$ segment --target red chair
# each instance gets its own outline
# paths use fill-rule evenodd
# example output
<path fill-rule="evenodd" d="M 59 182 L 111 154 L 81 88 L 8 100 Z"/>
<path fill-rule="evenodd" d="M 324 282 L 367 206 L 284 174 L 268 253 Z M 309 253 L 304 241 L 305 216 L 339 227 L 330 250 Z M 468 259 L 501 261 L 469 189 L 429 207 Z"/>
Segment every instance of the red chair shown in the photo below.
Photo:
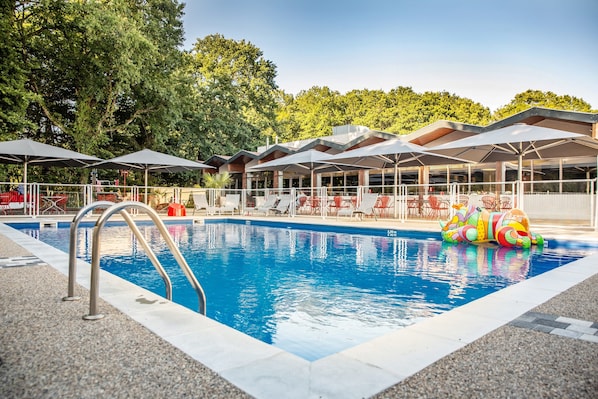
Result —
<path fill-rule="evenodd" d="M 391 203 L 391 197 L 389 196 L 380 196 L 375 206 L 375 208 L 380 216 L 383 217 L 387 217 L 389 212 L 389 210 Z"/>
<path fill-rule="evenodd" d="M 349 208 L 350 206 L 347 202 L 346 204 L 341 195 L 338 195 L 333 197 L 333 201 L 329 204 L 329 207 L 331 215 L 336 215 L 340 209 L 344 208 Z"/>
<path fill-rule="evenodd" d="M 497 209 L 497 204 L 496 197 L 491 195 L 484 195 L 481 199 L 482 202 L 485 209 L 489 211 L 493 211 Z"/>
<path fill-rule="evenodd" d="M 320 210 L 320 204 L 321 200 L 320 197 L 310 197 L 309 204 L 310 202 L 311 214 L 313 214 L 318 213 Z"/>
<path fill-rule="evenodd" d="M 412 197 L 407 199 L 407 203 L 408 215 L 414 215 L 420 216 L 422 212 L 422 204 L 419 198 L 420 197 Z"/>
<path fill-rule="evenodd" d="M 68 194 L 57 194 L 58 197 L 60 197 L 56 202 L 56 206 L 65 213 L 66 213 L 67 207 L 68 198 Z"/>
<path fill-rule="evenodd" d="M 11 213 L 16 210 L 24 208 L 24 195 L 16 191 L 8 191 L 10 192 L 0 193 L 0 211 L 4 214 Z"/>
<path fill-rule="evenodd" d="M 429 216 L 432 218 L 439 218 L 443 217 L 448 216 L 449 206 L 445 201 L 441 201 L 437 196 L 431 195 L 428 198 L 429 208 L 430 206 L 430 212 Z"/>
<path fill-rule="evenodd" d="M 6 192 L 4 193 L 0 193 L 0 212 L 1 212 L 6 215 L 7 213 L 6 211 L 9 209 L 11 200 L 11 194 L 10 192 Z"/>

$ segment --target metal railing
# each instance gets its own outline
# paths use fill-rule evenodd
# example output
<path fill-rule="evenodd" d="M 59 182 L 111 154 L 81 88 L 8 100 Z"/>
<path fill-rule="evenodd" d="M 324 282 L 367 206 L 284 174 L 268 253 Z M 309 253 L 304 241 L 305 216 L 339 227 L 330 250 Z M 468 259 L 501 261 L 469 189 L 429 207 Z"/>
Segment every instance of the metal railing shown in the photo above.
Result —
<path fill-rule="evenodd" d="M 105 316 L 98 312 L 97 302 L 99 294 L 100 256 L 101 233 L 102 229 L 110 217 L 116 213 L 120 213 L 123 218 L 144 248 L 151 261 L 167 283 L 167 295 L 171 301 L 171 285 L 168 276 L 127 210 L 134 209 L 144 211 L 155 224 L 178 264 L 198 295 L 199 313 L 206 315 L 206 299 L 204 291 L 179 250 L 156 211 L 146 204 L 133 201 L 126 201 L 110 205 L 101 215 L 96 222 L 93 232 L 90 287 L 90 301 L 89 314 L 82 317 L 86 320 L 98 320 Z M 105 206 L 106 201 L 97 206 L 91 205 L 87 208 L 82 209 L 78 214 L 79 218 L 94 207 Z M 73 295 L 69 285 L 69 296 Z M 69 264 L 69 275 L 71 270 L 71 264 Z"/>

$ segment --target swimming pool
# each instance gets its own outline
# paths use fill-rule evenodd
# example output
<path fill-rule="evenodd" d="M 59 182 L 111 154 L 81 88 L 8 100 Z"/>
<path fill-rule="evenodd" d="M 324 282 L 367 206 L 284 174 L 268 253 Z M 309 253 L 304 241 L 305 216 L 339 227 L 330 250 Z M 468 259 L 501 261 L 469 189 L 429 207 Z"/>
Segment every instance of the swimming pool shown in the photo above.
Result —
<path fill-rule="evenodd" d="M 168 224 L 168 228 L 207 293 L 208 316 L 247 334 L 309 360 L 315 360 L 471 301 L 507 286 L 584 256 L 583 250 L 556 247 L 529 251 L 480 246 L 451 246 L 438 241 L 436 234 L 407 232 L 395 230 L 344 228 L 338 234 L 335 227 L 296 224 L 221 220 L 203 224 Z M 162 295 L 164 291 L 163 283 L 126 227 L 115 225 L 102 235 L 102 265 L 104 269 Z M 192 309 L 197 309 L 197 298 L 180 271 L 168 263 L 171 259 L 154 227 L 141 225 L 142 230 L 170 274 L 174 285 L 173 300 Z M 30 234 L 66 252 L 68 244 L 68 228 L 25 230 Z M 80 256 L 89 260 L 92 227 L 83 225 L 78 234 Z"/>

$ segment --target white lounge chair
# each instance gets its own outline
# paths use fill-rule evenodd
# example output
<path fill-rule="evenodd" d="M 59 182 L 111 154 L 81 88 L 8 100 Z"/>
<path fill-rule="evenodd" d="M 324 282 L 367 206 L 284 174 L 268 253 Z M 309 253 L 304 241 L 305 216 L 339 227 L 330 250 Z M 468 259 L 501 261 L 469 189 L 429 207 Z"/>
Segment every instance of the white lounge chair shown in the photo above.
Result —
<path fill-rule="evenodd" d="M 276 206 L 270 209 L 271 212 L 278 215 L 288 213 L 290 205 L 291 205 L 291 195 L 281 195 L 279 200 Z"/>
<path fill-rule="evenodd" d="M 255 208 L 255 212 L 258 213 L 262 213 L 266 215 L 268 214 L 271 209 L 275 207 L 276 203 L 278 200 L 277 196 L 272 194 L 266 198 L 264 203 Z"/>
<path fill-rule="evenodd" d="M 207 214 L 211 215 L 215 213 L 215 207 L 209 205 L 207 198 L 205 193 L 193 193 L 192 195 L 194 204 L 194 208 L 193 215 L 195 215 L 195 212 L 200 210 L 205 209 Z"/>
<path fill-rule="evenodd" d="M 228 212 L 230 212 L 233 216 L 236 210 L 238 213 L 240 202 L 240 195 L 238 194 L 229 194 L 225 196 L 224 201 L 224 205 L 217 209 L 219 213 L 220 214 Z"/>
<path fill-rule="evenodd" d="M 370 193 L 366 193 L 362 195 L 361 202 L 357 208 L 353 209 L 342 209 L 338 211 L 337 216 L 348 216 L 352 218 L 354 216 L 358 216 L 360 220 L 365 216 L 373 216 L 377 221 L 377 217 L 375 213 L 375 206 L 378 199 L 378 194 Z"/>

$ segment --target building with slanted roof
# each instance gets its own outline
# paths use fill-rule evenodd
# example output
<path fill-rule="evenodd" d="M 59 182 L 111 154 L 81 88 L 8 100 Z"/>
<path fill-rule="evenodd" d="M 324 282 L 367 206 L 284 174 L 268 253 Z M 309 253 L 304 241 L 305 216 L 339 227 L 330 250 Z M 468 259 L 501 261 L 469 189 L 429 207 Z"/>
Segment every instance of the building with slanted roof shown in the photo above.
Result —
<path fill-rule="evenodd" d="M 374 130 L 364 126 L 346 125 L 332 127 L 332 135 L 328 136 L 262 146 L 254 152 L 243 150 L 231 156 L 214 156 L 204 163 L 217 167 L 220 172 L 230 172 L 235 182 L 233 188 L 296 187 L 305 187 L 312 184 L 309 181 L 289 174 L 276 173 L 250 173 L 246 171 L 249 167 L 297 152 L 313 149 L 333 154 L 375 144 L 384 141 L 397 138 L 395 134 Z M 451 121 L 437 121 L 400 138 L 419 145 L 430 147 L 519 123 L 579 133 L 598 139 L 598 114 L 534 107 L 486 126 L 480 126 Z M 460 166 L 451 166 L 449 173 L 447 168 L 431 167 L 423 167 L 418 170 L 402 170 L 405 175 L 402 182 L 426 183 L 432 181 L 452 181 L 457 178 L 461 182 L 465 177 L 479 181 L 509 181 L 514 179 L 508 161 L 490 165 Z M 576 157 L 568 159 L 558 159 L 527 161 L 524 166 L 530 178 L 556 179 L 595 178 L 597 159 L 591 157 Z M 392 174 L 386 174 L 382 171 L 355 171 L 318 175 L 316 186 L 328 185 L 337 186 L 391 184 Z"/>

